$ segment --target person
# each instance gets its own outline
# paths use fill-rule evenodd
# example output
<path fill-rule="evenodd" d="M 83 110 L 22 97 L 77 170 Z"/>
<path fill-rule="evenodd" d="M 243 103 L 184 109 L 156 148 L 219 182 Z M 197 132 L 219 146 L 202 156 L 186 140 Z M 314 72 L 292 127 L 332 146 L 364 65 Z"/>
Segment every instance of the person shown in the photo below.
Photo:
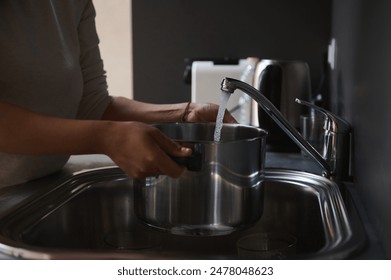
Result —
<path fill-rule="evenodd" d="M 181 103 L 175 104 L 151 104 L 109 95 L 103 63 L 99 50 L 99 41 L 95 26 L 95 12 L 92 0 L 1 0 L 0 5 L 0 186 L 7 186 L 43 177 L 59 170 L 66 164 L 70 155 L 91 154 L 106 154 L 128 175 L 137 178 L 161 174 L 177 177 L 183 172 L 184 168 L 173 161 L 169 156 L 184 157 L 190 155 L 192 151 L 171 140 L 150 124 L 159 122 L 196 121 L 215 121 L 219 105 L 213 104 Z M 230 114 L 225 114 L 224 122 L 236 122 Z"/>

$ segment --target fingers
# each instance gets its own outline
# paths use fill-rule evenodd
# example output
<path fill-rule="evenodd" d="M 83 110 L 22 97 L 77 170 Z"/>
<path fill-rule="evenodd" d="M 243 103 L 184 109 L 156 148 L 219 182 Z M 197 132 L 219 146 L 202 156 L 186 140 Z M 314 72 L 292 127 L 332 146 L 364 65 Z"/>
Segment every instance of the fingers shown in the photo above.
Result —
<path fill-rule="evenodd" d="M 206 121 L 215 122 L 219 108 L 219 105 L 211 103 L 203 104 L 192 103 L 191 110 L 188 116 L 187 121 L 192 122 L 202 121 Z M 226 110 L 224 115 L 223 122 L 228 123 L 237 123 L 236 119 Z"/>
<path fill-rule="evenodd" d="M 179 143 L 175 142 L 158 130 L 157 129 L 153 135 L 156 142 L 162 150 L 166 153 L 171 156 L 182 157 L 186 157 L 191 155 L 193 151 L 189 148 L 181 146 Z"/>
<path fill-rule="evenodd" d="M 143 179 L 147 177 L 162 175 L 166 175 L 175 178 L 179 177 L 184 171 L 185 167 L 178 164 L 169 157 L 167 153 L 166 153 L 158 147 L 145 154 L 134 163 L 122 161 L 117 163 L 128 175 L 135 179 Z"/>
<path fill-rule="evenodd" d="M 224 115 L 223 122 L 226 123 L 231 123 L 235 124 L 238 123 L 234 117 L 226 110 Z"/>
<path fill-rule="evenodd" d="M 174 161 L 171 157 L 186 157 L 191 156 L 192 152 L 191 148 L 184 147 L 173 141 L 165 135 L 159 131 L 154 133 L 154 137 L 159 147 L 159 151 L 157 151 L 157 156 L 159 159 L 159 170 L 161 174 L 165 174 L 171 177 L 177 178 L 182 174 L 185 168 Z"/>
<path fill-rule="evenodd" d="M 183 148 L 177 143 L 171 140 L 158 129 L 146 124 L 135 122 L 119 122 L 113 124 L 112 131 L 104 135 L 110 135 L 110 141 L 104 141 L 105 145 L 102 149 L 120 168 L 130 176 L 136 179 L 141 179 L 146 177 L 164 174 L 173 177 L 177 177 L 181 175 L 185 168 L 173 161 L 171 157 L 185 157 L 191 155 L 192 151 L 188 148 Z"/>
<path fill-rule="evenodd" d="M 154 176 L 162 174 L 167 175 L 171 177 L 177 178 L 182 174 L 185 169 L 185 167 L 178 164 L 170 157 L 186 157 L 191 155 L 193 151 L 189 148 L 183 147 L 177 143 L 173 141 L 159 130 L 153 127 L 149 132 L 150 133 L 151 141 L 150 146 L 147 153 L 145 157 L 145 161 L 143 164 L 144 169 L 136 176 L 141 177 Z"/>

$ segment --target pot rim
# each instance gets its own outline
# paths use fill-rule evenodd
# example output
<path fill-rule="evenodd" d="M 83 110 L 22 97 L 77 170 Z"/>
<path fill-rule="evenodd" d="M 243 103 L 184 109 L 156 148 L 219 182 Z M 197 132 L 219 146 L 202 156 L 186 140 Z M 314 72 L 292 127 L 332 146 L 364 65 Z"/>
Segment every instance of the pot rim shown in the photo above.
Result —
<path fill-rule="evenodd" d="M 268 131 L 262 128 L 254 126 L 237 123 L 223 123 L 223 127 L 242 127 L 246 129 L 256 130 L 261 135 L 247 138 L 230 140 L 226 140 L 222 139 L 221 141 L 217 142 L 213 140 L 184 140 L 182 139 L 170 138 L 174 141 L 179 141 L 189 143 L 200 143 L 216 145 L 220 144 L 229 143 L 244 142 L 248 142 L 266 138 L 269 134 Z M 170 126 L 168 125 L 177 126 L 211 126 L 215 127 L 217 123 L 213 122 L 163 122 L 159 123 L 155 123 L 151 125 L 157 128 L 160 126 Z"/>

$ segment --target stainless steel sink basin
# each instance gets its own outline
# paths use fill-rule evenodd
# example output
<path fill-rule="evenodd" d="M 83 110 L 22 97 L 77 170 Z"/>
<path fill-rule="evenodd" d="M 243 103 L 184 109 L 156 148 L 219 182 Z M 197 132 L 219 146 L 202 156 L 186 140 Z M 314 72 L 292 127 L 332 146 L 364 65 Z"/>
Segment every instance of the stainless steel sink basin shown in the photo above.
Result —
<path fill-rule="evenodd" d="M 177 236 L 148 227 L 136 218 L 133 211 L 133 182 L 117 168 L 112 167 L 81 172 L 73 175 L 51 187 L 51 191 L 24 201 L 21 205 L 0 218 L 0 252 L 19 258 L 36 259 L 160 259 L 164 258 L 181 259 L 237 259 L 236 241 L 241 237 L 256 232 L 287 232 L 293 234 L 298 239 L 296 254 L 290 258 L 309 259 L 336 259 L 351 258 L 362 246 L 364 238 L 361 226 L 354 212 L 343 200 L 336 184 L 322 177 L 303 172 L 283 170 L 266 170 L 264 214 L 261 219 L 251 228 L 224 236 L 208 237 L 199 237 Z"/>

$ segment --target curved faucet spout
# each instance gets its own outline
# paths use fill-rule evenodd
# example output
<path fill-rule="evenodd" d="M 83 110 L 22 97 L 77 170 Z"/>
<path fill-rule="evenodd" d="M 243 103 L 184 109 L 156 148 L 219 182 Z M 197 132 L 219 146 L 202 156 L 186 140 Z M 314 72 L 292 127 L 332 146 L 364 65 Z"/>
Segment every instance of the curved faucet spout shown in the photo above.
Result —
<path fill-rule="evenodd" d="M 321 166 L 324 171 L 323 175 L 329 178 L 332 172 L 329 164 L 319 153 L 312 145 L 308 143 L 296 129 L 290 124 L 276 107 L 259 91 L 253 87 L 241 81 L 235 79 L 229 78 L 224 78 L 221 84 L 221 90 L 228 93 L 233 94 L 236 89 L 239 89 L 248 95 L 260 105 L 261 107 L 281 128 L 299 147 L 311 157 Z"/>

